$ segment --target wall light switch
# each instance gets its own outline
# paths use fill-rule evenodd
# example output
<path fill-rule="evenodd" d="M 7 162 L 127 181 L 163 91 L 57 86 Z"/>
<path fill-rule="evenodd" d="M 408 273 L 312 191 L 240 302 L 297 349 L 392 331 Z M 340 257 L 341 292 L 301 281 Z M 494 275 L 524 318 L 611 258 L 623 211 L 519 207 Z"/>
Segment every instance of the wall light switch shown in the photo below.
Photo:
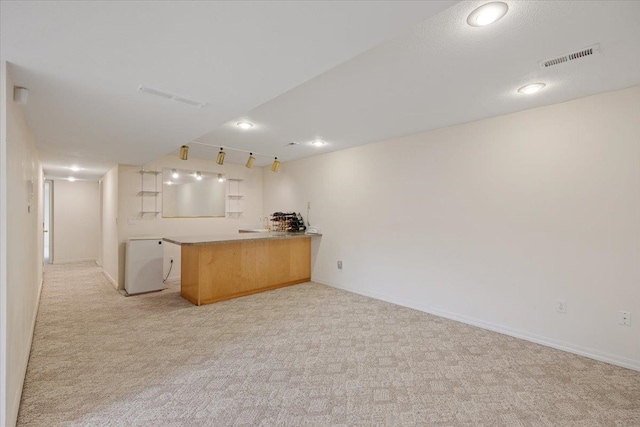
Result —
<path fill-rule="evenodd" d="M 343 268 L 343 264 L 342 261 L 337 261 L 337 265 L 338 269 L 342 269 Z"/>

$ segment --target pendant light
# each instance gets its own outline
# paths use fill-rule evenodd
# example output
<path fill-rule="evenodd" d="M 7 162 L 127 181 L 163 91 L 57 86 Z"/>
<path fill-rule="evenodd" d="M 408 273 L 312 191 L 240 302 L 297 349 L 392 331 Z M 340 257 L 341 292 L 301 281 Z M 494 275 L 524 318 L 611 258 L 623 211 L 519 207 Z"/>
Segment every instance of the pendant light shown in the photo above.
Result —
<path fill-rule="evenodd" d="M 245 166 L 250 169 L 252 169 L 255 161 L 255 159 L 252 154 L 251 152 L 250 155 L 247 161 Z"/>
<path fill-rule="evenodd" d="M 217 156 L 216 163 L 219 165 L 223 165 L 226 153 L 224 152 L 222 147 L 220 147 L 220 151 Z"/>
<path fill-rule="evenodd" d="M 280 164 L 280 163 L 277 159 L 277 157 L 275 157 L 275 159 L 272 165 L 271 169 L 273 172 L 277 172 L 279 168 Z"/>
<path fill-rule="evenodd" d="M 188 159 L 188 155 L 189 147 L 185 145 L 182 145 L 180 149 L 180 156 L 179 156 L 181 160 L 186 160 Z"/>

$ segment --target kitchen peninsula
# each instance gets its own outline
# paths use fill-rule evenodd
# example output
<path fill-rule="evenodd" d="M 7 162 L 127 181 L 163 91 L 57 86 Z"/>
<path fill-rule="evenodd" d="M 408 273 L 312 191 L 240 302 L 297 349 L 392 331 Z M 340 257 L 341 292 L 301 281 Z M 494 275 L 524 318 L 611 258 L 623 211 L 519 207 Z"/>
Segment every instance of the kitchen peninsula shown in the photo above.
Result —
<path fill-rule="evenodd" d="M 181 296 L 196 305 L 207 304 L 310 281 L 311 274 L 311 238 L 315 236 L 302 233 L 264 232 L 266 233 L 244 233 L 197 237 L 166 237 L 165 241 L 181 246 Z"/>

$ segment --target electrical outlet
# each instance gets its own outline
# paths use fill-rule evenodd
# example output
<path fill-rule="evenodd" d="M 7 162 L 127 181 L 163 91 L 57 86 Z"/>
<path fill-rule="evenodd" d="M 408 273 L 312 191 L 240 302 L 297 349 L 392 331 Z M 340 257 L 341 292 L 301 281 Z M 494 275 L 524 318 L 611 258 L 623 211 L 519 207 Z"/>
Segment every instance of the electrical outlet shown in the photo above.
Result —
<path fill-rule="evenodd" d="M 567 313 L 567 301 L 565 300 L 558 300 L 557 303 L 556 308 L 557 312 L 562 313 Z"/>
<path fill-rule="evenodd" d="M 621 325 L 627 326 L 631 326 L 631 313 L 626 311 L 619 311 L 618 319 L 618 323 Z"/>
<path fill-rule="evenodd" d="M 338 269 L 342 269 L 343 268 L 343 264 L 342 261 L 337 261 L 337 267 Z"/>

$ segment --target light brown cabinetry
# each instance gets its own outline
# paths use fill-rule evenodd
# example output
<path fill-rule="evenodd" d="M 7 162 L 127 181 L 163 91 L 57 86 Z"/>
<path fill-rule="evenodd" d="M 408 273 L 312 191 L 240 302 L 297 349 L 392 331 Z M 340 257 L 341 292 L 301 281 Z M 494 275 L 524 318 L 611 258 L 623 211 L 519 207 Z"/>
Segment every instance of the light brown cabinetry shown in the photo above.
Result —
<path fill-rule="evenodd" d="M 181 249 L 181 295 L 194 304 L 201 305 L 252 294 L 309 281 L 311 274 L 311 237 L 240 241 L 210 244 L 183 245 Z"/>

